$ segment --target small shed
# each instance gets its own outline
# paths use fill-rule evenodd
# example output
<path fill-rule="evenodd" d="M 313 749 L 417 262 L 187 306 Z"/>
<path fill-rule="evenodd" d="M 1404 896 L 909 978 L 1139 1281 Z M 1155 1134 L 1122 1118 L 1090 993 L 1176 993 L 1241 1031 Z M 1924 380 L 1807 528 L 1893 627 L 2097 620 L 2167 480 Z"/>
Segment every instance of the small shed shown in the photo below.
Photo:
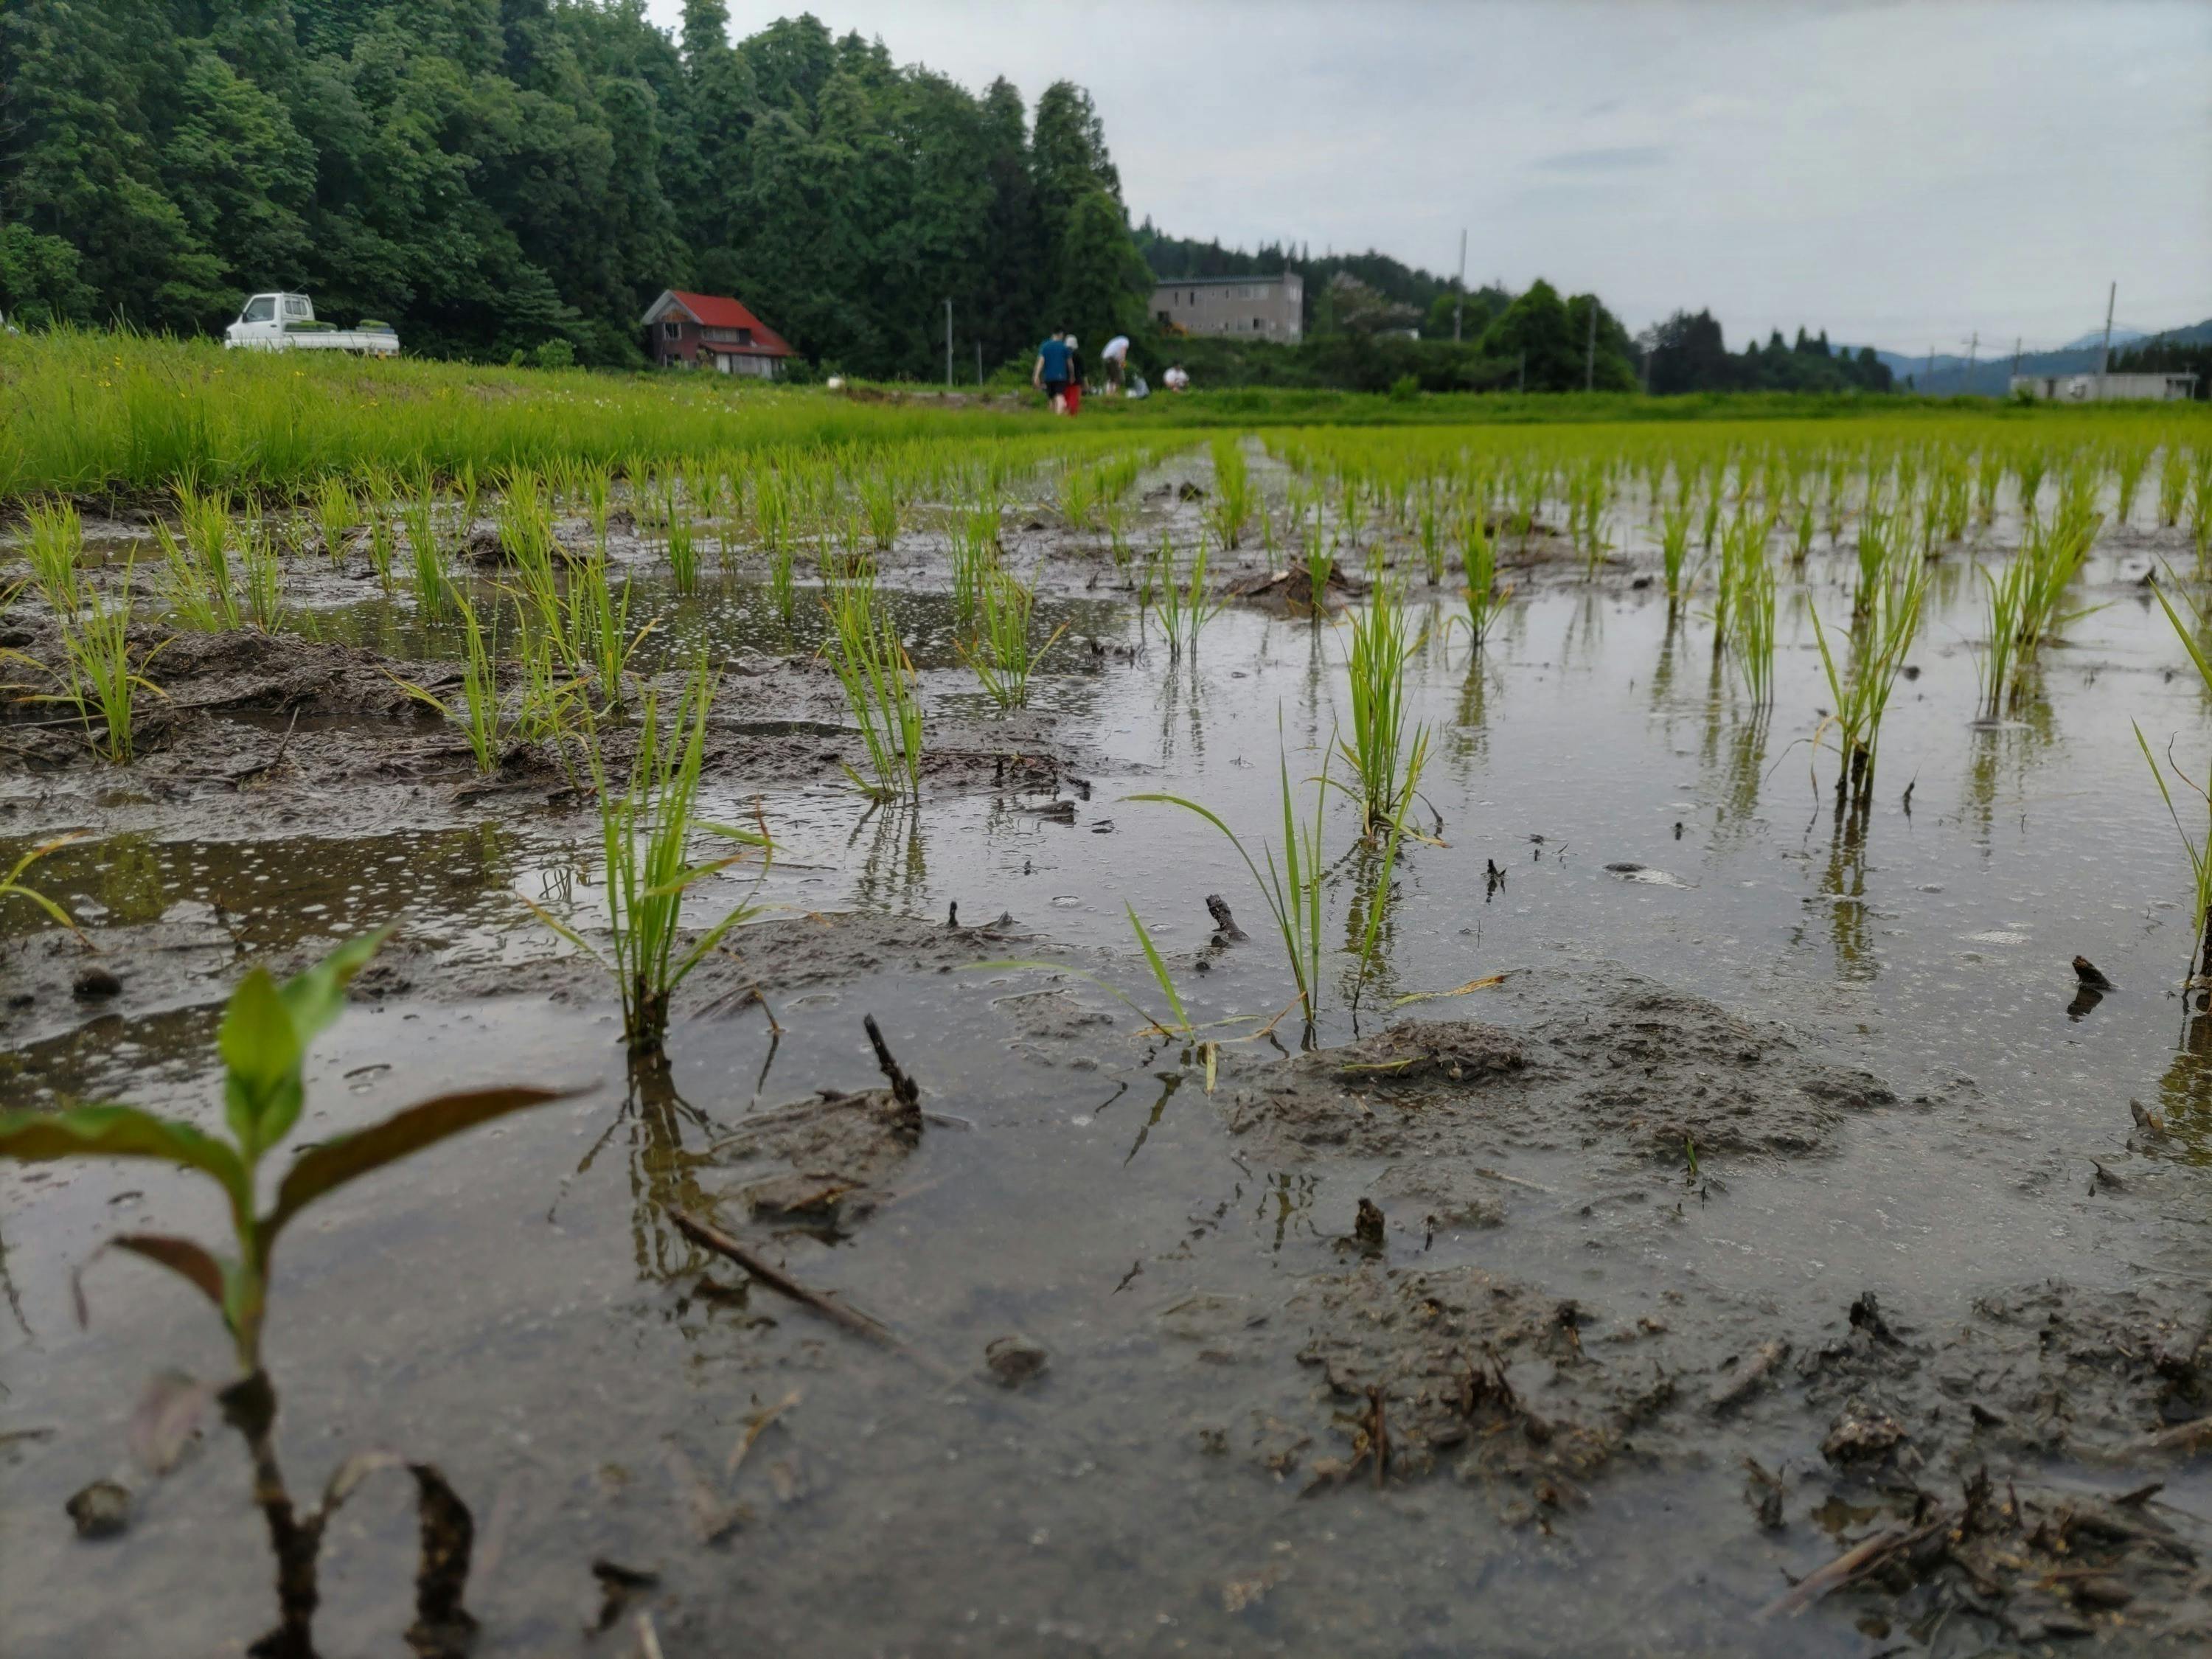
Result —
<path fill-rule="evenodd" d="M 767 379 L 776 378 L 782 361 L 795 355 L 792 347 L 737 299 L 665 289 L 644 314 L 641 325 L 647 333 L 647 355 L 663 368 L 708 368 L 724 373 Z"/>

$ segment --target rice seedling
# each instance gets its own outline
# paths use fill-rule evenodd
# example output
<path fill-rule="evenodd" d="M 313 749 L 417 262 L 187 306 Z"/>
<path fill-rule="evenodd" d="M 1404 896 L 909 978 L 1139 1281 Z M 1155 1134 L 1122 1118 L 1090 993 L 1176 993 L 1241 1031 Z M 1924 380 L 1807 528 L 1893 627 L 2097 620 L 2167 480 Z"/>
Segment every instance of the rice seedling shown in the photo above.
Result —
<path fill-rule="evenodd" d="M 133 757 L 134 724 L 139 691 L 166 696 L 143 671 L 164 646 L 143 652 L 135 651 L 130 638 L 131 568 L 128 566 L 113 603 L 105 605 L 87 602 L 78 614 L 63 618 L 60 629 L 63 659 L 58 673 L 48 665 L 40 665 L 62 688 L 55 692 L 34 696 L 31 700 L 73 705 L 86 725 L 93 750 L 111 763 L 127 764 Z"/>
<path fill-rule="evenodd" d="M 496 667 L 476 608 L 465 594 L 456 592 L 453 601 L 464 629 L 461 701 L 456 707 L 422 685 L 391 676 L 408 694 L 463 730 L 480 776 L 489 777 L 497 774 L 506 754 L 505 721 L 497 682 Z"/>
<path fill-rule="evenodd" d="M 780 618 L 787 625 L 794 619 L 796 612 L 796 590 L 793 542 L 787 532 L 784 532 L 771 544 L 769 586 L 771 600 Z"/>
<path fill-rule="evenodd" d="M 1339 744 L 1352 775 L 1339 786 L 1359 806 L 1362 834 L 1372 837 L 1397 818 L 1412 788 L 1407 763 L 1406 682 L 1411 662 L 1425 637 L 1425 628 L 1417 631 L 1406 613 L 1393 580 L 1376 583 L 1364 610 L 1353 615 L 1346 664 L 1352 733 Z"/>
<path fill-rule="evenodd" d="M 82 523 L 75 506 L 65 499 L 33 502 L 26 510 L 22 548 L 33 586 L 58 617 L 67 618 L 75 616 L 87 601 L 79 567 L 83 546 Z"/>
<path fill-rule="evenodd" d="M 1753 707 L 1764 708 L 1773 702 L 1773 667 L 1777 620 L 1777 582 L 1765 546 L 1769 526 L 1764 516 L 1739 514 L 1724 538 L 1717 611 L 1717 645 L 1724 638 L 1735 653 Z"/>
<path fill-rule="evenodd" d="M 2189 483 L 2189 453 L 2178 442 L 2170 439 L 2163 447 L 2158 490 L 2158 521 L 2160 527 L 2171 528 L 2179 525 Z"/>
<path fill-rule="evenodd" d="M 1663 509 L 1661 525 L 1661 549 L 1663 585 L 1670 611 L 1679 611 L 1687 592 L 1691 510 L 1687 500 L 1679 500 Z"/>
<path fill-rule="evenodd" d="M 1407 821 L 1429 752 L 1430 742 L 1426 726 L 1415 728 L 1407 751 L 1405 787 L 1396 811 L 1391 820 L 1369 897 L 1357 956 L 1352 1004 L 1356 1016 L 1359 995 L 1370 975 L 1381 937 L 1383 915 L 1389 904 L 1392 882 L 1407 830 Z"/>
<path fill-rule="evenodd" d="M 1816 532 L 1815 518 L 1811 497 L 1808 495 L 1798 503 L 1790 554 L 1792 564 L 1802 568 L 1812 551 Z"/>
<path fill-rule="evenodd" d="M 85 838 L 88 832 L 76 831 L 49 838 L 27 848 L 0 878 L 0 905 L 10 899 L 20 899 L 30 903 L 83 941 L 84 936 L 65 908 L 56 900 L 29 884 L 24 878 L 27 872 L 35 864 L 62 848 Z"/>
<path fill-rule="evenodd" d="M 276 632 L 283 613 L 282 561 L 277 544 L 262 520 L 249 520 L 241 536 L 240 571 L 243 615 L 264 634 Z"/>
<path fill-rule="evenodd" d="M 995 502 L 974 507 L 962 518 L 958 533 L 951 544 L 952 591 L 957 625 L 965 629 L 975 627 L 980 599 L 985 580 L 996 565 L 1000 551 L 1000 515 Z"/>
<path fill-rule="evenodd" d="M 2039 517 L 2041 485 L 2048 469 L 2049 455 L 2042 447 L 2032 445 L 2024 446 L 2015 455 L 2014 466 L 2020 507 L 2025 521 L 2033 527 Z M 1905 459 L 1900 457 L 1900 468 Z"/>
<path fill-rule="evenodd" d="M 1091 527 L 1099 501 L 1096 475 L 1091 468 L 1072 463 L 1063 469 L 1057 489 L 1057 508 L 1063 520 L 1071 530 L 1087 531 Z"/>
<path fill-rule="evenodd" d="M 347 540 L 361 521 L 360 507 L 352 489 L 342 477 L 332 473 L 319 480 L 310 500 L 313 516 L 327 557 L 335 565 L 343 565 Z"/>
<path fill-rule="evenodd" d="M 861 478 L 858 490 L 869 536 L 876 550 L 889 551 L 894 547 L 903 513 L 896 480 L 884 471 L 871 471 Z"/>
<path fill-rule="evenodd" d="M 161 594 L 168 617 L 177 627 L 209 633 L 239 625 L 234 596 L 214 589 L 208 572 L 164 522 L 156 520 L 152 526 L 152 537 L 162 560 Z"/>
<path fill-rule="evenodd" d="M 1443 515 L 1434 495 L 1431 494 L 1424 497 L 1418 520 L 1418 535 L 1425 568 L 1431 586 L 1441 586 L 1444 580 L 1447 564 Z"/>
<path fill-rule="evenodd" d="M 1926 562 L 1910 562 L 1884 582 L 1870 615 L 1858 655 L 1847 670 L 1840 666 L 1815 608 L 1810 613 L 1834 711 L 1828 718 L 1837 728 L 1840 763 L 1835 789 L 1838 811 L 1866 811 L 1871 800 L 1880 728 L 1893 685 L 1917 631 L 1929 580 Z"/>
<path fill-rule="evenodd" d="M 984 574 L 980 594 L 977 636 L 972 644 L 963 642 L 962 651 L 986 690 L 1002 709 L 1027 706 L 1030 678 L 1037 665 L 1065 631 L 1064 623 L 1033 653 L 1029 647 L 1035 586 L 995 566 Z"/>
<path fill-rule="evenodd" d="M 2188 982 L 2198 990 L 2212 983 L 2212 772 L 2202 781 L 2191 778 L 2173 761 L 2169 744 L 2166 767 L 2162 769 L 2137 722 L 2134 728 L 2139 745 L 2177 830 L 2191 867 L 2193 884 L 2190 945 L 2192 971 Z M 2162 583 L 2153 583 L 2153 591 L 2207 692 L 2212 694 L 2212 663 L 2198 642 L 2203 618 L 2194 611 L 2186 622 L 2169 598 Z M 2165 775 L 2169 768 L 2184 787 L 2204 803 L 2206 827 L 2203 837 L 2193 836 L 2180 818 Z"/>
<path fill-rule="evenodd" d="M 1206 623 L 1220 611 L 1224 601 L 1210 592 L 1207 583 L 1208 551 L 1201 535 L 1185 574 L 1178 575 L 1171 538 L 1164 534 L 1148 576 L 1149 600 L 1158 617 L 1172 657 L 1180 657 L 1187 644 L 1194 656 L 1199 635 Z"/>
<path fill-rule="evenodd" d="M 1854 590 L 1853 617 L 1863 617 L 1869 614 L 1883 586 L 1891 556 L 1891 522 L 1887 514 L 1869 505 L 1861 519 L 1856 542 L 1857 580 Z"/>
<path fill-rule="evenodd" d="M 1131 1006 L 1164 1036 L 1189 1038 L 1195 1030 L 1166 965 L 1132 905 L 1125 900 L 1125 909 L 1133 933 L 1149 967 L 1171 1013 L 1173 1024 L 1159 1019 L 1131 1002 Z"/>
<path fill-rule="evenodd" d="M 667 555 L 676 591 L 686 596 L 696 592 L 700 568 L 696 545 L 696 531 L 688 504 L 680 495 L 678 485 L 672 483 L 662 507 Z"/>
<path fill-rule="evenodd" d="M 1464 515 L 1460 525 L 1461 556 L 1464 582 L 1465 615 L 1459 619 L 1468 629 L 1474 651 L 1480 650 L 1500 610 L 1510 595 L 1510 588 L 1501 590 L 1497 580 L 1496 541 L 1489 532 L 1479 508 Z"/>
<path fill-rule="evenodd" d="M 589 728 L 584 750 L 599 801 L 609 939 L 604 953 L 538 905 L 531 907 L 555 932 L 601 963 L 615 977 L 622 1000 L 626 1046 L 634 1057 L 651 1060 L 662 1054 L 672 994 L 730 930 L 759 911 L 752 894 L 742 899 L 679 953 L 685 899 L 697 883 L 758 853 L 764 869 L 774 851 L 763 823 L 749 829 L 701 819 L 696 810 L 714 683 L 703 662 L 691 674 L 683 700 L 665 723 L 661 718 L 657 692 L 648 687 L 641 708 L 638 746 L 625 781 L 610 778 L 596 727 Z M 736 846 L 734 853 L 693 863 L 688 849 L 695 830 L 705 830 Z"/>
<path fill-rule="evenodd" d="M 225 1074 L 226 1135 L 124 1104 L 0 1111 L 0 1158 L 27 1163 L 125 1158 L 167 1164 L 210 1178 L 219 1190 L 230 1216 L 234 1249 L 227 1256 L 182 1235 L 135 1233 L 112 1237 L 104 1247 L 135 1255 L 174 1273 L 216 1307 L 230 1337 L 240 1377 L 218 1391 L 181 1376 L 166 1403 L 173 1413 L 185 1401 L 188 1427 L 196 1397 L 214 1397 L 248 1445 L 255 1504 L 262 1510 L 276 1559 L 281 1625 L 253 1644 L 253 1651 L 273 1655 L 313 1655 L 319 1551 L 329 1516 L 377 1462 L 355 1457 L 333 1475 L 319 1507 L 298 1509 L 286 1486 L 276 1446 L 276 1395 L 262 1362 L 274 1248 L 287 1224 L 328 1193 L 474 1126 L 566 1096 L 547 1089 L 495 1087 L 431 1098 L 355 1133 L 327 1135 L 300 1151 L 285 1172 L 269 1209 L 259 1208 L 258 1164 L 289 1135 L 303 1114 L 308 1047 L 343 1011 L 347 987 L 388 935 L 388 928 L 350 941 L 282 986 L 257 967 L 234 989 L 216 1036 Z M 443 1479 L 425 1463 L 417 1483 L 460 1508 Z M 455 1606 L 466 1570 L 466 1551 L 443 1569 Z M 426 1525 L 424 1580 L 437 1577 Z M 417 1601 L 427 1629 L 432 1596 L 426 1591 Z"/>
<path fill-rule="evenodd" d="M 1325 615 L 1328 607 L 1328 589 L 1335 572 L 1335 558 L 1317 514 L 1313 520 L 1304 527 L 1302 565 L 1307 578 L 1307 602 L 1316 620 Z"/>
<path fill-rule="evenodd" d="M 1250 479 L 1248 463 L 1238 438 L 1225 434 L 1214 439 L 1210 447 L 1214 473 L 1214 492 L 1209 515 L 1212 531 L 1225 550 L 1240 547 L 1242 534 L 1253 513 L 1257 495 Z"/>
<path fill-rule="evenodd" d="M 1285 754 L 1278 753 L 1282 832 L 1279 862 L 1275 847 L 1261 840 L 1261 861 L 1255 861 L 1244 842 L 1215 811 L 1194 800 L 1169 793 L 1139 793 L 1124 798 L 1127 801 L 1164 804 L 1191 812 L 1212 824 L 1227 838 L 1246 866 L 1271 913 L 1297 991 L 1285 1014 L 1293 1006 L 1302 1010 L 1304 1048 L 1315 1046 L 1319 1017 L 1322 947 L 1322 890 L 1326 878 L 1322 846 L 1326 799 L 1334 781 L 1329 775 L 1331 752 L 1339 745 L 1334 735 L 1322 751 L 1322 771 L 1315 780 L 1310 818 L 1301 823 Z"/>
<path fill-rule="evenodd" d="M 428 616 L 441 615 L 447 608 L 451 584 L 447 574 L 434 523 L 435 498 L 427 483 L 410 496 L 400 513 L 410 554 L 413 586 L 419 611 Z"/>
<path fill-rule="evenodd" d="M 617 597 L 611 560 L 595 554 L 575 567 L 568 583 L 560 636 L 570 664 L 590 673 L 603 699 L 603 711 L 623 708 L 629 664 L 641 643 L 659 625 L 657 617 L 633 629 L 631 623 L 632 585 L 625 576 Z"/>
<path fill-rule="evenodd" d="M 848 764 L 842 767 L 857 788 L 878 802 L 917 794 L 923 744 L 923 722 L 914 669 L 888 610 L 871 580 L 836 585 L 823 602 L 832 625 L 824 647 L 862 736 L 871 775 L 866 779 Z"/>

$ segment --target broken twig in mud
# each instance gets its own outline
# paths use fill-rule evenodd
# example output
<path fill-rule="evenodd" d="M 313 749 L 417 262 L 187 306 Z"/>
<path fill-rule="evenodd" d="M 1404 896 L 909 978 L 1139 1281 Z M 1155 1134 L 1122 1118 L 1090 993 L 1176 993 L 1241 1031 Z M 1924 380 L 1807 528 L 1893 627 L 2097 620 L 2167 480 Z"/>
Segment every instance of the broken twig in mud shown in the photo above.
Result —
<path fill-rule="evenodd" d="M 871 1014 L 864 1017 L 864 1027 L 873 1048 L 878 1066 L 890 1084 L 894 1097 L 906 1109 L 918 1116 L 919 1088 L 892 1056 L 874 1017 Z"/>
<path fill-rule="evenodd" d="M 1790 1343 L 1777 1338 L 1763 1344 L 1738 1362 L 1738 1370 L 1715 1386 L 1706 1399 L 1708 1409 L 1716 1413 L 1725 1413 L 1756 1391 L 1784 1361 L 1790 1352 Z"/>
<path fill-rule="evenodd" d="M 719 1229 L 679 1208 L 671 1206 L 666 1212 L 678 1229 L 695 1243 L 735 1262 L 758 1280 L 782 1294 L 809 1307 L 836 1323 L 912 1361 L 942 1382 L 955 1382 L 959 1380 L 950 1369 L 911 1346 L 880 1322 L 808 1287 L 776 1267 Z"/>
<path fill-rule="evenodd" d="M 1205 902 L 1206 908 L 1214 923 L 1216 937 L 1226 942 L 1243 942 L 1249 937 L 1236 922 L 1228 903 L 1219 894 L 1207 895 Z"/>
<path fill-rule="evenodd" d="M 1915 1528 L 1896 1524 L 1884 1528 L 1802 1579 L 1754 1616 L 1756 1622 L 1765 1623 L 1777 1617 L 1796 1615 L 1831 1592 L 1863 1577 L 1893 1553 L 1910 1549 L 1937 1535 L 1950 1524 L 1948 1517 L 1941 1515 Z"/>

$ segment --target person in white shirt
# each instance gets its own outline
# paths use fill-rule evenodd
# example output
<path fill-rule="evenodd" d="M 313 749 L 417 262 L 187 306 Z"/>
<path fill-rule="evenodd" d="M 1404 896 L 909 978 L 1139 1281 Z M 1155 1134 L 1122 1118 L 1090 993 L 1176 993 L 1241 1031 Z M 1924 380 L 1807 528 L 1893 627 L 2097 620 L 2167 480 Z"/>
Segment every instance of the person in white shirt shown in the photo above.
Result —
<path fill-rule="evenodd" d="M 1171 392 L 1181 392 L 1188 390 L 1189 384 L 1189 376 L 1178 362 L 1170 366 L 1165 372 L 1163 377 L 1164 385 Z"/>
<path fill-rule="evenodd" d="M 1101 354 L 1101 361 L 1105 371 L 1108 396 L 1117 394 L 1121 389 L 1126 374 L 1127 357 L 1131 343 L 1126 335 L 1116 335 L 1107 343 Z"/>

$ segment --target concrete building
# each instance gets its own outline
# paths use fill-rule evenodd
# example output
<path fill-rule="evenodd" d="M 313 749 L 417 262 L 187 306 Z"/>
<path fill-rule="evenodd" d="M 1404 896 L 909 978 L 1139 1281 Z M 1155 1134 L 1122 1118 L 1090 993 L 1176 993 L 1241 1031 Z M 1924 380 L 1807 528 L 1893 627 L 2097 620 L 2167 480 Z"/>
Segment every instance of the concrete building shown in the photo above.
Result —
<path fill-rule="evenodd" d="M 1296 273 L 1285 272 L 1277 276 L 1186 278 L 1155 285 L 1152 309 L 1158 323 L 1195 335 L 1222 335 L 1297 343 L 1303 336 L 1303 278 Z"/>
<path fill-rule="evenodd" d="M 737 299 L 665 289 L 641 319 L 649 357 L 663 368 L 707 368 L 723 373 L 767 379 L 776 378 L 781 361 L 795 355 L 791 347 Z"/>
<path fill-rule="evenodd" d="M 2148 373 L 2106 374 L 2086 373 L 2056 376 L 2014 375 L 2008 383 L 2013 396 L 2025 395 L 2037 400 L 2081 402 L 2104 400 L 2179 401 L 2191 398 L 2197 377 L 2194 373 Z"/>

